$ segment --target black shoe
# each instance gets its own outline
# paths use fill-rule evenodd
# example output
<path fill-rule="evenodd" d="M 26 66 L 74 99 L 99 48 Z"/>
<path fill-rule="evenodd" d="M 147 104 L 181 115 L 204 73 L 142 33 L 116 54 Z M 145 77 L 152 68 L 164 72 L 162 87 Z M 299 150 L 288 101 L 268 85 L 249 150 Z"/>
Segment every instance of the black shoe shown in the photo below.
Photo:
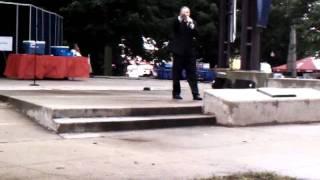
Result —
<path fill-rule="evenodd" d="M 175 95 L 174 94 L 173 99 L 178 100 L 183 100 L 183 98 L 179 95 Z"/>
<path fill-rule="evenodd" d="M 203 99 L 198 95 L 196 96 L 195 97 L 194 95 L 193 100 L 198 101 L 202 101 Z"/>

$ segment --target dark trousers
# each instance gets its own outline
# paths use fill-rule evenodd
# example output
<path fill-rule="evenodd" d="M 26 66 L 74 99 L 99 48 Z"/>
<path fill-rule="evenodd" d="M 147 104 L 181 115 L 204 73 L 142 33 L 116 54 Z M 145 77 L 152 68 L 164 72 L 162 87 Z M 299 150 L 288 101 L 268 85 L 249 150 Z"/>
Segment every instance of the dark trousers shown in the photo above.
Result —
<path fill-rule="evenodd" d="M 186 56 L 174 55 L 173 68 L 173 73 L 172 71 L 173 79 L 173 95 L 180 95 L 181 91 L 180 81 L 182 78 L 182 73 L 184 69 L 186 71 L 187 79 L 188 82 L 192 92 L 193 96 L 195 96 L 199 95 L 198 85 L 197 78 L 196 61 L 194 57 L 192 56 Z"/>

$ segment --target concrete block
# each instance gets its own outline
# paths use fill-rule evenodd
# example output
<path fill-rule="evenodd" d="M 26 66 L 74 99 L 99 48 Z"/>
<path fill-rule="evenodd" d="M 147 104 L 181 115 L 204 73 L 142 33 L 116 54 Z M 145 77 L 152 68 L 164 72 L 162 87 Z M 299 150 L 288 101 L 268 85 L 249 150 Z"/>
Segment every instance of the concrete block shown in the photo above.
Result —
<path fill-rule="evenodd" d="M 274 98 L 263 93 L 259 92 L 255 89 L 242 89 L 238 90 L 234 89 L 226 89 L 222 90 L 208 90 L 205 92 L 204 103 L 204 110 L 205 114 L 215 114 L 218 124 L 229 126 L 242 126 L 255 125 L 272 124 L 305 123 L 320 122 L 320 113 L 319 109 L 320 105 L 320 91 L 312 89 L 278 89 L 282 94 L 286 91 L 290 94 L 295 94 L 297 97 Z M 276 89 L 273 88 L 272 92 L 275 93 Z"/>
<path fill-rule="evenodd" d="M 281 88 L 311 88 L 315 89 L 320 90 L 320 80 L 318 79 L 300 79 L 292 78 L 274 79 L 270 78 L 269 80 L 268 78 L 268 87 Z"/>

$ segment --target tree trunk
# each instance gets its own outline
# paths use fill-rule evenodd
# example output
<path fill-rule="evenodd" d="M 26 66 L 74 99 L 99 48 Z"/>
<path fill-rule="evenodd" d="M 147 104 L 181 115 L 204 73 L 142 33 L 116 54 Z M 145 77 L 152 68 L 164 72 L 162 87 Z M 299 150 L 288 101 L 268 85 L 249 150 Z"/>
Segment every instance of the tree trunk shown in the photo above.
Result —
<path fill-rule="evenodd" d="M 297 58 L 296 52 L 297 52 L 296 46 L 297 48 L 296 33 L 296 29 L 294 25 L 291 26 L 290 34 L 289 49 L 288 53 L 288 57 L 287 61 L 288 71 L 293 79 L 297 77 L 296 62 Z"/>

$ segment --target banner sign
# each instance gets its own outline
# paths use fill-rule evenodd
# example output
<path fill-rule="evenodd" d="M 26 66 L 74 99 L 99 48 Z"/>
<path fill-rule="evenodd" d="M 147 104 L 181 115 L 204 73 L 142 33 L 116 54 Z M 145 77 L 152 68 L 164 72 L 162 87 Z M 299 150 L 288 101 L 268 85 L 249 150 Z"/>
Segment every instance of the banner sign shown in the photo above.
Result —
<path fill-rule="evenodd" d="M 269 15 L 271 7 L 272 0 L 257 0 L 257 26 L 259 27 L 266 28 L 268 23 L 269 17 Z"/>
<path fill-rule="evenodd" d="M 12 51 L 13 49 L 13 37 L 5 36 L 0 36 L 0 51 Z"/>

